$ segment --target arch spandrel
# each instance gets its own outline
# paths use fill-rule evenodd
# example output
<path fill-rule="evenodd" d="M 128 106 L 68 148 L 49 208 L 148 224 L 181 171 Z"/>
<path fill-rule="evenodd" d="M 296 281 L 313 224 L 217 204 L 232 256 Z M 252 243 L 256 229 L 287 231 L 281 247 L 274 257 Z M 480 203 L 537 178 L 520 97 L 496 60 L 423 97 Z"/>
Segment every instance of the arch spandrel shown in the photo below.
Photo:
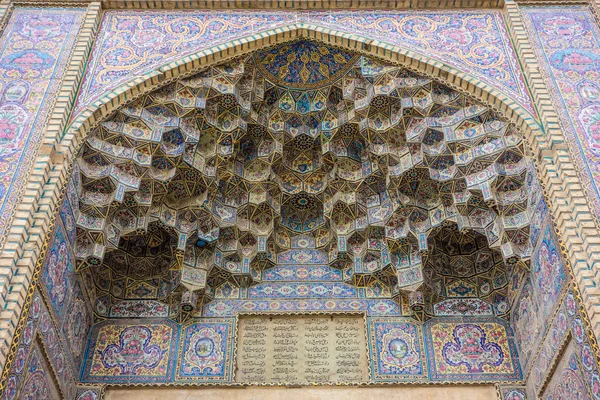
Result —
<path fill-rule="evenodd" d="M 213 46 L 152 70 L 121 84 L 89 105 L 82 105 L 74 111 L 73 118 L 65 136 L 68 141 L 72 135 L 78 137 L 121 104 L 128 102 L 142 94 L 161 86 L 165 83 L 236 56 L 265 48 L 276 44 L 303 38 L 317 41 L 394 63 L 400 64 L 425 73 L 447 84 L 468 92 L 476 98 L 499 109 L 508 117 L 515 120 L 518 126 L 528 130 L 537 129 L 539 125 L 534 115 L 522 103 L 511 98 L 508 90 L 504 91 L 489 84 L 457 66 L 452 66 L 441 59 L 426 55 L 409 45 L 405 47 L 387 43 L 356 34 L 347 33 L 316 23 L 298 22 L 292 24 L 234 39 L 228 42 Z"/>
<path fill-rule="evenodd" d="M 281 30 L 298 23 L 340 31 L 348 37 L 361 37 L 410 49 L 423 55 L 429 55 L 464 72 L 473 73 L 475 77 L 508 94 L 532 112 L 533 107 L 506 31 L 500 12 L 493 10 L 469 10 L 459 14 L 444 12 L 363 11 L 360 16 L 345 11 L 287 12 L 261 11 L 229 12 L 221 13 L 213 11 L 173 12 L 166 14 L 147 12 L 125 14 L 108 11 L 82 87 L 82 91 L 75 108 L 75 114 L 105 93 L 116 88 L 136 76 L 144 75 L 161 64 L 189 56 L 202 49 L 239 40 L 244 42 L 248 36 L 257 36 L 271 29 Z M 145 21 L 146 32 L 131 31 L 131 25 L 120 24 L 124 21 L 139 23 Z M 123 51 L 128 55 L 128 65 L 120 65 L 115 57 Z M 184 24 L 190 28 L 184 32 L 175 28 L 175 24 Z M 212 22 L 223 28 L 216 31 L 210 30 Z M 452 23 L 459 16 L 463 23 L 459 26 Z M 482 46 L 481 43 L 492 44 L 492 48 Z M 113 46 L 119 42 L 119 50 Z"/>

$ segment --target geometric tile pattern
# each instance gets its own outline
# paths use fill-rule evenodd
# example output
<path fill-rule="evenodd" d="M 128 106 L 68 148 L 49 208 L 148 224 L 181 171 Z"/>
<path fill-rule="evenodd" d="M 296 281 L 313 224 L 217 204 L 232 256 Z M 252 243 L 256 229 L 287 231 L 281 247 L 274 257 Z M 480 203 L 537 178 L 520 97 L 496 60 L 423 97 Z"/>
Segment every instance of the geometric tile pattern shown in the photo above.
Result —
<path fill-rule="evenodd" d="M 239 12 L 199 11 L 185 12 L 165 11 L 106 11 L 86 73 L 74 115 L 120 85 L 170 62 L 213 46 L 262 31 L 288 25 L 299 19 L 304 22 L 343 31 L 370 39 L 397 45 L 434 58 L 472 75 L 501 90 L 532 112 L 533 107 L 503 20 L 500 11 L 431 12 L 361 11 L 360 15 L 348 11 L 330 12 L 284 12 L 247 11 Z M 176 25 L 187 26 L 186 30 L 173 29 Z M 122 54 L 127 54 L 127 62 L 123 63 Z M 474 43 L 486 43 L 485 47 Z M 142 31 L 138 26 L 145 26 Z"/>
<path fill-rule="evenodd" d="M 506 266 L 531 257 L 529 225 L 537 195 L 526 188 L 535 177 L 518 131 L 493 110 L 461 93 L 408 70 L 313 41 L 299 40 L 262 50 L 170 84 L 128 104 L 91 131 L 78 157 L 73 179 L 78 201 L 73 207 L 77 229 L 76 256 L 79 270 L 91 269 L 98 299 L 110 305 L 125 300 L 147 299 L 167 302 L 173 316 L 185 314 L 212 300 L 222 283 L 248 289 L 248 299 L 274 298 L 357 297 L 355 287 L 373 287 L 407 303 L 423 318 L 434 315 L 432 305 L 447 298 L 482 298 L 500 315 L 508 312 Z M 342 270 L 345 283 L 313 284 L 261 283 L 267 269 L 279 263 L 308 263 L 307 258 Z M 475 306 L 464 302 L 455 308 Z"/>

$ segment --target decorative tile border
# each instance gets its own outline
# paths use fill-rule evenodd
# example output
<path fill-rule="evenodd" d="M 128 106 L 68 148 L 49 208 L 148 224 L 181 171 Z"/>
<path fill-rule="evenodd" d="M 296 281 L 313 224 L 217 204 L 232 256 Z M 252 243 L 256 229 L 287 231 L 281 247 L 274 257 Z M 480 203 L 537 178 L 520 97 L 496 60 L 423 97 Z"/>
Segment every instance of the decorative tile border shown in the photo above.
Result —
<path fill-rule="evenodd" d="M 300 281 L 304 282 L 315 281 L 342 282 L 342 271 L 331 267 L 327 265 L 312 267 L 305 265 L 278 265 L 265 271 L 264 272 L 262 277 L 264 281 Z"/>
<path fill-rule="evenodd" d="M 375 316 L 379 315 L 383 316 L 387 315 L 392 316 L 402 315 L 398 303 L 392 300 L 380 299 L 381 300 L 371 299 L 310 299 L 306 300 L 214 300 L 203 307 L 202 316 L 207 317 L 227 317 L 234 316 L 239 312 L 354 312 L 365 311 L 369 315 Z"/>
<path fill-rule="evenodd" d="M 167 305 L 158 301 L 152 300 L 124 300 L 111 307 L 109 315 L 110 318 L 158 318 L 163 317 L 165 318 L 169 316 L 169 311 L 170 307 Z"/>
<path fill-rule="evenodd" d="M 355 298 L 359 297 L 357 288 L 355 286 L 341 282 L 323 282 L 297 283 L 299 282 L 263 282 L 249 288 L 248 295 L 248 299 L 268 299 L 272 300 L 279 299 L 292 299 L 296 298 L 300 299 L 321 298 Z"/>

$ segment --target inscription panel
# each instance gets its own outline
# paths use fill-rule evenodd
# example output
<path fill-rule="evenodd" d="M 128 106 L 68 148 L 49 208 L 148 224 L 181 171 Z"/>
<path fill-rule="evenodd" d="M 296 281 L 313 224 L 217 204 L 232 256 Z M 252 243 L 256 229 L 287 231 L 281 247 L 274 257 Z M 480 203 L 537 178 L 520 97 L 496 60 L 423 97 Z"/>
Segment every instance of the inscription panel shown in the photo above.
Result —
<path fill-rule="evenodd" d="M 364 321 L 362 315 L 309 315 L 307 316 L 241 316 L 239 320 L 236 373 L 235 378 L 237 382 L 252 383 L 299 384 L 322 384 L 342 382 L 349 383 L 367 381 L 369 376 Z"/>

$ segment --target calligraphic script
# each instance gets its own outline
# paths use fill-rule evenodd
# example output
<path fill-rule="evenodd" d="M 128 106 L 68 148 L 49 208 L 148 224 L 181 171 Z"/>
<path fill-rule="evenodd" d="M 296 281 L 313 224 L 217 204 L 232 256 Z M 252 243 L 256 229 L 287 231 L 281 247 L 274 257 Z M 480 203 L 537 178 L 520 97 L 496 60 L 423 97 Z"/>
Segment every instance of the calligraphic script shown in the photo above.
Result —
<path fill-rule="evenodd" d="M 296 316 L 270 316 L 241 316 L 239 322 L 236 373 L 236 381 L 248 383 L 252 382 L 290 384 L 294 385 L 362 382 L 368 380 L 368 368 L 364 321 L 362 315 L 318 315 Z"/>

